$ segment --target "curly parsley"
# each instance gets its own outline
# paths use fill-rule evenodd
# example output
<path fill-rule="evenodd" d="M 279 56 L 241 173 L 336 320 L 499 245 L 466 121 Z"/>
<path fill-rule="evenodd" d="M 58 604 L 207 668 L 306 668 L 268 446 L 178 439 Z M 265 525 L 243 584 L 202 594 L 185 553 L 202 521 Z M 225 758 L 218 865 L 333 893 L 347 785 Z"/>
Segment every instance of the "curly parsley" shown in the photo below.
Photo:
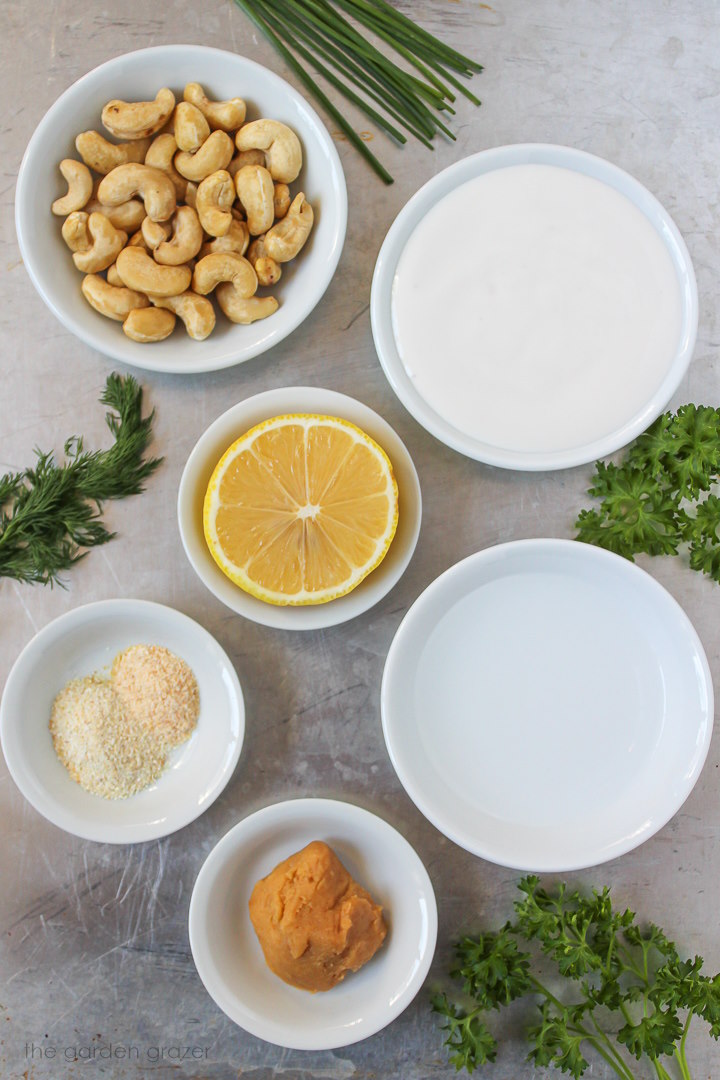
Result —
<path fill-rule="evenodd" d="M 444 993 L 434 994 L 431 1008 L 443 1018 L 450 1063 L 471 1073 L 476 1067 L 496 1060 L 498 1043 L 485 1022 L 485 1014 L 528 995 L 538 1002 L 539 1017 L 529 1030 L 530 1051 L 527 1058 L 536 1066 L 551 1066 L 578 1079 L 586 1072 L 595 1053 L 623 1080 L 637 1080 L 631 1058 L 651 1063 L 657 1080 L 692 1080 L 685 1052 L 687 1034 L 693 1015 L 705 1020 L 714 1039 L 720 1038 L 720 974 L 711 978 L 701 974 L 702 958 L 681 961 L 674 943 L 655 924 L 641 929 L 632 910 L 615 911 L 607 888 L 588 897 L 560 885 L 553 893 L 541 888 L 537 876 L 525 876 L 518 885 L 523 897 L 514 904 L 516 918 L 495 932 L 462 938 L 456 946 L 458 967 L 450 974 L 461 981 L 464 1001 L 459 1004 Z M 557 976 L 545 975 L 551 963 L 566 982 L 559 987 Z"/>
<path fill-rule="evenodd" d="M 632 445 L 619 465 L 597 462 L 589 494 L 600 500 L 599 508 L 581 511 L 576 522 L 577 540 L 606 548 L 631 560 L 637 553 L 677 555 L 682 548 L 688 550 L 690 566 L 720 582 L 720 499 L 709 491 L 720 479 L 720 409 L 689 404 L 679 408 L 676 414 L 664 413 Z"/>

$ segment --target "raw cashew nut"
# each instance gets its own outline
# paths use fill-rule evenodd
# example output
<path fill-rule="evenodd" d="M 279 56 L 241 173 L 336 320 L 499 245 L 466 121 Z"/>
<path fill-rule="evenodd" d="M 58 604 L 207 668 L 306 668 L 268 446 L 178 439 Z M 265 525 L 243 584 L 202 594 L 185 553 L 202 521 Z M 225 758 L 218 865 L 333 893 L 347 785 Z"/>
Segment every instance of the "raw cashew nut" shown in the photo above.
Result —
<path fill-rule="evenodd" d="M 268 256 L 264 244 L 265 236 L 257 237 L 250 245 L 247 254 L 247 258 L 255 270 L 260 286 L 270 286 L 276 284 L 280 279 L 282 271 L 280 264 Z"/>
<path fill-rule="evenodd" d="M 304 245 L 311 231 L 314 219 L 313 207 L 306 201 L 304 193 L 300 192 L 294 199 L 285 217 L 275 224 L 267 233 L 265 239 L 265 245 L 266 253 L 278 263 L 288 262 L 296 256 Z"/>
<path fill-rule="evenodd" d="M 88 250 L 92 244 L 88 228 L 89 213 L 83 211 L 74 211 L 66 218 L 61 230 L 63 239 L 72 252 L 83 252 Z"/>
<path fill-rule="evenodd" d="M 294 131 L 282 122 L 268 119 L 260 119 L 247 124 L 238 131 L 235 140 L 237 149 L 241 151 L 259 149 L 265 152 L 267 167 L 273 179 L 288 184 L 296 179 L 302 166 L 302 151 L 300 142 Z"/>
<path fill-rule="evenodd" d="M 184 100 L 193 104 L 204 116 L 213 130 L 219 129 L 228 132 L 233 132 L 244 123 L 246 112 L 245 102 L 240 97 L 222 101 L 211 101 L 206 95 L 201 85 L 197 83 L 188 83 L 184 91 Z"/>
<path fill-rule="evenodd" d="M 246 151 L 238 152 L 235 154 L 227 168 L 233 178 L 241 168 L 247 165 L 260 165 L 265 166 L 265 155 L 263 151 L 253 149 Z"/>
<path fill-rule="evenodd" d="M 147 252 L 150 250 L 147 245 L 140 229 L 130 237 L 128 241 L 127 246 L 132 248 L 137 247 Z"/>
<path fill-rule="evenodd" d="M 203 229 L 212 236 L 217 237 L 225 235 L 229 230 L 233 220 L 230 210 L 235 199 L 235 188 L 232 177 L 226 170 L 219 170 L 202 180 L 197 190 L 196 203 L 197 216 Z"/>
<path fill-rule="evenodd" d="M 154 222 L 147 216 L 143 221 L 141 227 L 142 236 L 148 248 L 153 251 L 163 242 L 168 240 L 171 234 L 171 226 L 167 223 Z"/>
<path fill-rule="evenodd" d="M 129 233 L 133 232 L 139 229 L 146 215 L 143 203 L 136 199 L 132 199 L 115 206 L 110 206 L 101 202 L 97 196 L 100 180 L 95 183 L 92 197 L 84 208 L 87 213 L 98 212 L 103 213 L 115 227 Z"/>
<path fill-rule="evenodd" d="M 274 197 L 273 201 L 274 207 L 275 220 L 279 220 L 286 216 L 291 204 L 291 199 L 290 190 L 287 184 L 283 183 L 274 183 Z"/>
<path fill-rule="evenodd" d="M 125 102 L 114 98 L 103 107 L 101 118 L 104 127 L 117 137 L 131 140 L 145 138 L 160 130 L 170 117 L 175 106 L 175 97 L 171 90 L 163 87 L 152 102 Z"/>
<path fill-rule="evenodd" d="M 101 277 L 92 273 L 84 278 L 81 287 L 84 297 L 93 308 L 101 314 L 116 321 L 123 321 L 132 309 L 149 307 L 149 301 L 145 295 L 124 287 L 116 287 L 108 283 Z"/>
<path fill-rule="evenodd" d="M 176 207 L 176 197 L 175 188 L 169 177 L 159 169 L 136 163 L 129 163 L 117 167 L 105 176 L 99 185 L 97 193 L 99 200 L 112 206 L 116 206 L 137 194 L 142 197 L 147 215 L 154 221 L 164 221 L 170 218 Z"/>
<path fill-rule="evenodd" d="M 246 325 L 272 315 L 278 308 L 278 301 L 273 296 L 243 298 L 238 295 L 231 283 L 223 283 L 216 289 L 216 295 L 222 311 L 231 322 Z"/>
<path fill-rule="evenodd" d="M 178 316 L 184 324 L 188 334 L 192 339 L 201 341 L 208 337 L 214 328 L 216 319 L 212 303 L 204 297 L 191 291 L 187 291 L 180 295 L 165 298 L 151 295 L 150 300 L 157 307 L 170 310 Z"/>
<path fill-rule="evenodd" d="M 150 143 L 150 139 L 143 139 L 117 144 L 111 143 L 95 130 L 88 130 L 78 135 L 75 140 L 76 147 L 85 164 L 94 171 L 104 175 L 119 165 L 131 162 L 143 162 Z"/>
<path fill-rule="evenodd" d="M 195 210 L 188 206 L 179 206 L 173 220 L 173 230 L 171 238 L 164 241 L 157 246 L 154 251 L 155 260 L 160 264 L 173 266 L 185 264 L 196 256 L 200 250 L 203 242 L 203 230 Z"/>
<path fill-rule="evenodd" d="M 181 150 L 175 155 L 174 164 L 179 173 L 188 180 L 195 182 L 200 182 L 212 173 L 226 168 L 233 155 L 233 145 L 230 136 L 221 130 L 217 130 L 212 132 L 199 149 L 193 154 Z"/>
<path fill-rule="evenodd" d="M 91 198 L 93 187 L 92 175 L 86 165 L 74 159 L 63 159 L 59 165 L 59 169 L 68 186 L 68 190 L 66 194 L 52 203 L 52 212 L 59 216 L 65 216 L 72 212 L 81 210 Z"/>
<path fill-rule="evenodd" d="M 229 230 L 224 236 L 216 238 L 203 244 L 199 253 L 201 258 L 208 254 L 215 252 L 234 252 L 244 256 L 249 244 L 249 231 L 245 222 L 233 218 Z"/>
<path fill-rule="evenodd" d="M 93 244 L 83 252 L 79 250 L 73 253 L 73 260 L 77 269 L 86 274 L 95 274 L 111 265 L 125 245 L 128 235 L 123 231 L 117 230 L 103 214 L 98 212 L 92 212 L 88 220 L 88 229 Z"/>
<path fill-rule="evenodd" d="M 174 130 L 176 143 L 180 150 L 192 153 L 199 149 L 209 136 L 210 132 L 210 127 L 207 120 L 201 111 L 194 104 L 184 101 L 176 106 L 174 117 Z"/>
<path fill-rule="evenodd" d="M 124 284 L 117 271 L 116 263 L 112 263 L 107 269 L 106 278 L 108 284 L 117 287 L 123 288 Z"/>
<path fill-rule="evenodd" d="M 140 343 L 151 343 L 163 340 L 171 334 L 175 327 L 176 317 L 172 312 L 155 307 L 146 307 L 141 309 L 134 309 L 129 312 L 123 323 L 123 329 L 126 335 L 133 340 Z"/>
<path fill-rule="evenodd" d="M 177 201 L 182 201 L 186 198 L 187 182 L 174 168 L 173 160 L 178 148 L 175 138 L 171 133 L 164 133 L 156 136 L 150 145 L 144 160 L 145 164 L 165 172 L 175 185 Z"/>
<path fill-rule="evenodd" d="M 257 277 L 251 264 L 244 257 L 232 252 L 216 252 L 207 255 L 196 264 L 192 278 L 192 291 L 206 296 L 221 283 L 226 282 L 230 283 L 240 297 L 249 298 L 256 292 L 258 284 Z"/>
<path fill-rule="evenodd" d="M 270 172 L 262 166 L 245 166 L 236 175 L 235 182 L 238 198 L 246 215 L 250 235 L 258 235 L 264 233 L 272 226 L 274 219 L 274 186 Z"/>
<path fill-rule="evenodd" d="M 275 284 L 279 281 L 282 274 L 281 266 L 274 260 L 268 257 L 260 257 L 254 265 L 260 286 L 271 286 Z"/>
<path fill-rule="evenodd" d="M 126 286 L 139 292 L 164 296 L 178 295 L 189 287 L 192 274 L 187 266 L 160 266 L 143 248 L 127 246 L 117 256 L 117 271 Z"/>
<path fill-rule="evenodd" d="M 274 286 L 282 276 L 282 263 L 294 258 L 305 244 L 313 226 L 314 212 L 302 192 L 293 201 L 289 187 L 303 167 L 303 149 L 295 132 L 281 120 L 262 119 L 245 124 L 246 106 L 241 97 L 213 102 L 199 83 L 188 83 L 180 103 L 168 87 L 160 90 L 153 101 L 108 101 L 102 111 L 102 124 L 118 141 L 113 143 L 96 130 L 82 131 L 74 140 L 80 160 L 64 159 L 59 166 L 69 190 L 52 204 L 53 213 L 63 216 L 62 235 L 77 268 L 85 274 L 81 288 L 86 301 L 103 316 L 122 323 L 125 336 L 139 343 L 161 341 L 171 335 L 179 317 L 191 338 L 203 341 L 215 327 L 216 309 L 208 295 L 214 291 L 221 309 L 231 322 L 247 325 L 272 315 L 280 306 L 275 296 L 256 296 L 257 286 Z"/>

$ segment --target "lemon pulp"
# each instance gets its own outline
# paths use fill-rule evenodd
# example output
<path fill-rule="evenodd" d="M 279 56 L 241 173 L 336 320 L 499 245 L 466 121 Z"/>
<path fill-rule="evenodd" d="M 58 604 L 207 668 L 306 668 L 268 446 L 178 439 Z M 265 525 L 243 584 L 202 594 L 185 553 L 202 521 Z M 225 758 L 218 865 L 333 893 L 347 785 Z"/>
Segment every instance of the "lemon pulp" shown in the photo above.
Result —
<path fill-rule="evenodd" d="M 261 600 L 278 605 L 322 604 L 352 591 L 383 559 L 395 534 L 398 518 L 398 490 L 390 461 L 380 446 L 358 427 L 340 418 L 320 415 L 294 414 L 275 417 L 257 426 L 233 442 L 218 463 L 209 482 L 204 502 L 204 531 L 209 550 L 223 573 L 241 588 Z"/>

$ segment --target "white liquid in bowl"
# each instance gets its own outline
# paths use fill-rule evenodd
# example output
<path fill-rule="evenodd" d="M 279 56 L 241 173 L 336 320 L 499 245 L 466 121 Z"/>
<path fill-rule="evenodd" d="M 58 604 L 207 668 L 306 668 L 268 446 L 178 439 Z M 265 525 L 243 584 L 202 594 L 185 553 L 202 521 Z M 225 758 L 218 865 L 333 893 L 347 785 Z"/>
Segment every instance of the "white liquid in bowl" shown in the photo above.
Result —
<path fill-rule="evenodd" d="M 680 283 L 668 248 L 649 220 L 630 200 L 608 185 L 567 168 L 524 163 L 492 171 L 468 181 L 440 200 L 413 231 L 398 262 L 392 294 L 393 332 L 401 359 L 419 394 L 446 421 L 465 434 L 496 447 L 526 452 L 555 452 L 587 444 L 621 428 L 647 404 L 649 388 L 658 387 L 669 370 L 680 343 L 682 306 Z"/>

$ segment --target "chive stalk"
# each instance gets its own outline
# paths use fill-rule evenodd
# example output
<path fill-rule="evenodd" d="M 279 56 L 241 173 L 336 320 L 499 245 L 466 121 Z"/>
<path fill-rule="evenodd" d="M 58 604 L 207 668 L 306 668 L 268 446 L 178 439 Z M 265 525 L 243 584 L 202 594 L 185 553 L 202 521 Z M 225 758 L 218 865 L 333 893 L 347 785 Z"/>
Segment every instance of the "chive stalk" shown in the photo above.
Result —
<path fill-rule="evenodd" d="M 306 88 L 385 183 L 393 183 L 390 174 L 308 71 L 306 64 L 374 123 L 382 131 L 401 145 L 408 141 L 401 128 L 431 150 L 432 140 L 439 131 L 451 140 L 456 136 L 442 117 L 453 117 L 457 93 L 479 106 L 481 101 L 460 81 L 481 72 L 483 66 L 443 42 L 385 0 L 234 0 L 237 5 L 259 29 Z M 366 31 L 394 54 L 388 56 L 366 35 Z"/>
<path fill-rule="evenodd" d="M 265 19 L 281 38 L 302 57 L 315 65 L 326 80 L 338 89 L 353 103 L 363 110 L 380 127 L 399 141 L 406 142 L 406 138 L 378 112 L 366 103 L 305 48 L 297 39 L 292 36 L 285 26 L 274 17 L 268 4 L 261 4 Z"/>
<path fill-rule="evenodd" d="M 395 104 L 390 103 L 394 100 L 381 83 L 372 78 L 367 70 L 361 68 L 325 38 L 315 38 L 308 30 L 307 25 L 293 13 L 285 11 L 284 16 L 291 25 L 296 34 L 318 55 L 324 58 L 372 100 L 383 107 L 388 114 L 429 149 L 435 149 L 430 141 L 399 109 Z M 404 143 L 408 140 L 400 134 L 394 136 Z M 285 8 L 284 4 L 279 0 L 278 6 Z"/>

